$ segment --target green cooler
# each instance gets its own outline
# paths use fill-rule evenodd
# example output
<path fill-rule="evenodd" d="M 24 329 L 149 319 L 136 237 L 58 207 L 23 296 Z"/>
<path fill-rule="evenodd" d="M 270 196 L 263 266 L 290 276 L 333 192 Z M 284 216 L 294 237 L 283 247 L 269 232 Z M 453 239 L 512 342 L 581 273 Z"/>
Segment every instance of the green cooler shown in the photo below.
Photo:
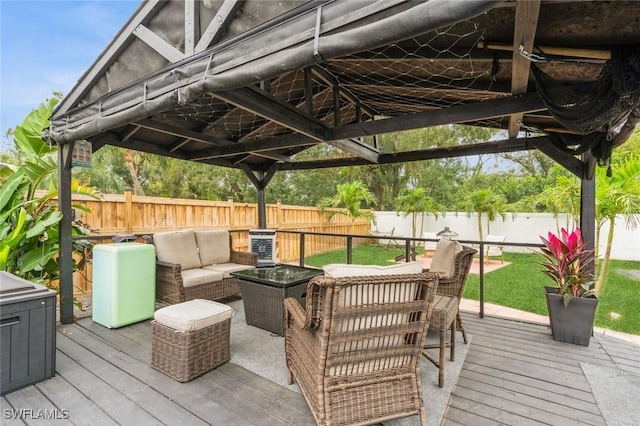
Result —
<path fill-rule="evenodd" d="M 127 242 L 121 243 L 95 245 L 93 249 L 93 277 L 92 320 L 108 328 L 115 328 L 152 318 L 155 310 L 155 246 L 150 244 Z"/>

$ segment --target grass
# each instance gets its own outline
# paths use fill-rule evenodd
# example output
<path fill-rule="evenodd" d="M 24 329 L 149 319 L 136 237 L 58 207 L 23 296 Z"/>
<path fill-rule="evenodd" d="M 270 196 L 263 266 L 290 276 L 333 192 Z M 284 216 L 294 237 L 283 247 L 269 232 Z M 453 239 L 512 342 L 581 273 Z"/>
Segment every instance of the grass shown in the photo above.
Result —
<path fill-rule="evenodd" d="M 547 315 L 547 311 L 543 288 L 551 284 L 550 280 L 541 273 L 541 269 L 537 262 L 541 259 L 537 254 L 505 253 L 505 259 L 510 265 L 486 274 L 484 278 L 485 290 L 485 302 L 492 303 L 542 315 Z M 611 260 L 605 291 L 600 300 L 595 320 L 596 326 L 627 333 L 640 335 L 640 280 L 632 278 L 620 272 L 626 270 L 640 270 L 640 262 Z M 357 245 L 353 251 L 353 264 L 390 265 L 395 257 L 404 253 L 400 250 L 392 246 L 388 250 L 374 245 Z M 330 263 L 346 263 L 346 250 L 339 250 L 307 257 L 305 263 L 312 266 L 321 267 Z M 479 276 L 469 275 L 463 298 L 479 300 Z"/>

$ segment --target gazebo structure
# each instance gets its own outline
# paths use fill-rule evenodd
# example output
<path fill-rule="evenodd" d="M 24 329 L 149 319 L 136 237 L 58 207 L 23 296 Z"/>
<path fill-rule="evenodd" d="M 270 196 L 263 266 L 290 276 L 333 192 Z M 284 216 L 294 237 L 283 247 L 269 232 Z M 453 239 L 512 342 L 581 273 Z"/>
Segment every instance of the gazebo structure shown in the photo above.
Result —
<path fill-rule="evenodd" d="M 415 161 L 438 158 L 539 149 L 582 179 L 581 225 L 586 241 L 595 241 L 594 208 L 594 169 L 597 163 L 607 164 L 612 149 L 624 142 L 640 119 L 640 2 L 537 0 L 500 1 L 478 0 L 381 1 L 317 0 L 303 1 L 219 0 L 145 0 L 62 102 L 52 117 L 50 137 L 59 147 L 60 207 L 64 214 L 61 230 L 61 323 L 72 323 L 71 194 L 71 158 L 76 141 L 87 140 L 95 151 L 107 144 L 212 165 L 242 169 L 258 190 L 259 226 L 266 226 L 264 190 L 277 171 Z M 377 143 L 377 134 L 455 123 L 507 130 L 507 139 L 469 145 L 394 153 L 381 152 Z M 296 154 L 318 144 L 328 144 L 345 153 L 341 158 L 296 161 Z"/>

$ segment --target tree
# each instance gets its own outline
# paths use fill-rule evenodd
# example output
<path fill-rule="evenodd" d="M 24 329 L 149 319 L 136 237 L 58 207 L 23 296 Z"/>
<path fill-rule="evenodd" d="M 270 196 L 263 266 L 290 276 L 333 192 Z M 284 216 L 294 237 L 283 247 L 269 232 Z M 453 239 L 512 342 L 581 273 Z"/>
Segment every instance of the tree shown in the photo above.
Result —
<path fill-rule="evenodd" d="M 482 217 L 484 213 L 487 217 L 487 234 L 490 234 L 490 222 L 494 220 L 500 215 L 504 221 L 506 218 L 505 210 L 506 202 L 503 196 L 495 194 L 490 189 L 481 189 L 470 194 L 461 206 L 470 216 L 470 213 L 477 213 L 478 224 L 479 240 L 483 241 Z"/>
<path fill-rule="evenodd" d="M 573 220 L 573 228 L 579 227 L 580 203 L 580 196 L 581 190 L 579 181 L 575 176 L 566 174 L 557 174 L 555 182 L 552 186 L 547 186 L 536 198 L 540 203 L 544 205 L 547 211 L 556 214 L 556 222 L 558 213 L 569 212 Z M 569 227 L 567 222 L 566 226 Z"/>
<path fill-rule="evenodd" d="M 412 218 L 412 237 L 417 238 L 417 220 L 419 215 L 422 219 L 425 214 L 432 213 L 437 219 L 440 214 L 444 215 L 440 206 L 428 196 L 426 190 L 423 188 L 418 188 L 411 190 L 407 189 L 403 190 L 396 200 L 396 210 L 402 212 L 406 218 L 410 214 Z M 422 235 L 424 221 L 420 220 L 420 231 L 419 235 Z"/>
<path fill-rule="evenodd" d="M 26 117 L 21 126 L 17 126 L 13 134 L 15 147 L 24 161 L 7 177 L 0 180 L 0 269 L 8 271 L 16 275 L 48 286 L 57 290 L 56 282 L 59 277 L 58 255 L 59 249 L 59 232 L 58 225 L 62 218 L 62 214 L 51 201 L 58 195 L 57 182 L 57 147 L 49 144 L 43 139 L 42 134 L 48 128 L 50 116 L 59 100 L 50 98 Z M 74 260 L 73 270 L 81 270 L 84 265 L 85 255 L 91 244 L 85 240 L 73 240 Z M 101 199 L 100 194 L 93 188 L 82 186 L 77 180 L 73 180 L 71 190 L 75 193 Z M 72 236 L 86 235 L 90 231 L 77 222 L 72 222 Z M 46 188 L 44 195 L 40 195 L 36 190 Z M 86 211 L 82 206 L 74 204 L 74 208 Z"/>
<path fill-rule="evenodd" d="M 362 209 L 362 204 L 373 205 L 377 202 L 374 196 L 368 188 L 360 181 L 354 181 L 354 182 L 338 185 L 334 196 L 322 199 L 318 205 L 320 212 L 324 212 L 328 208 L 338 208 L 343 210 L 333 210 L 329 212 L 329 219 L 337 214 L 343 215 L 347 217 L 351 223 L 352 231 L 354 234 L 355 224 L 355 220 L 362 217 L 372 220 L 374 216 L 372 212 L 367 210 Z"/>
<path fill-rule="evenodd" d="M 628 228 L 635 228 L 640 222 L 640 155 L 634 154 L 628 156 L 621 162 L 613 164 L 614 174 L 610 177 L 606 176 L 606 168 L 597 168 L 596 173 L 596 229 L 597 241 L 600 241 L 601 230 L 608 221 L 609 225 L 605 254 L 600 266 L 600 270 L 595 285 L 596 294 L 602 294 L 604 287 L 609 265 L 612 244 L 614 236 L 615 220 L 618 215 L 625 215 Z"/>

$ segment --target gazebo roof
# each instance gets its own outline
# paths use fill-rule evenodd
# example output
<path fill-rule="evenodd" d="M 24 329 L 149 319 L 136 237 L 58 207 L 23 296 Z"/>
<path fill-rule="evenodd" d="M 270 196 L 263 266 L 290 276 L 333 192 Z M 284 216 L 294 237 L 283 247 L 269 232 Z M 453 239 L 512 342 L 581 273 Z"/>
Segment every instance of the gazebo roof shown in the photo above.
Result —
<path fill-rule="evenodd" d="M 383 163 L 492 152 L 539 149 L 579 171 L 561 152 L 566 147 L 587 146 L 589 134 L 615 135 L 625 122 L 632 128 L 638 118 L 639 80 L 638 53 L 640 1 L 490 1 L 486 0 L 372 1 L 313 1 L 209 0 L 145 1 L 63 101 L 52 118 L 51 138 L 60 145 L 85 138 L 97 149 L 106 144 L 193 161 L 257 171 Z M 455 122 L 508 131 L 508 138 L 476 145 L 399 154 L 380 152 L 376 138 L 364 137 Z M 295 161 L 295 154 L 323 142 L 344 151 L 342 158 L 307 162 Z M 622 75 L 624 89 L 608 112 L 596 111 L 606 103 L 600 94 L 613 92 Z M 584 115 L 584 110 L 595 111 L 593 117 Z"/>

